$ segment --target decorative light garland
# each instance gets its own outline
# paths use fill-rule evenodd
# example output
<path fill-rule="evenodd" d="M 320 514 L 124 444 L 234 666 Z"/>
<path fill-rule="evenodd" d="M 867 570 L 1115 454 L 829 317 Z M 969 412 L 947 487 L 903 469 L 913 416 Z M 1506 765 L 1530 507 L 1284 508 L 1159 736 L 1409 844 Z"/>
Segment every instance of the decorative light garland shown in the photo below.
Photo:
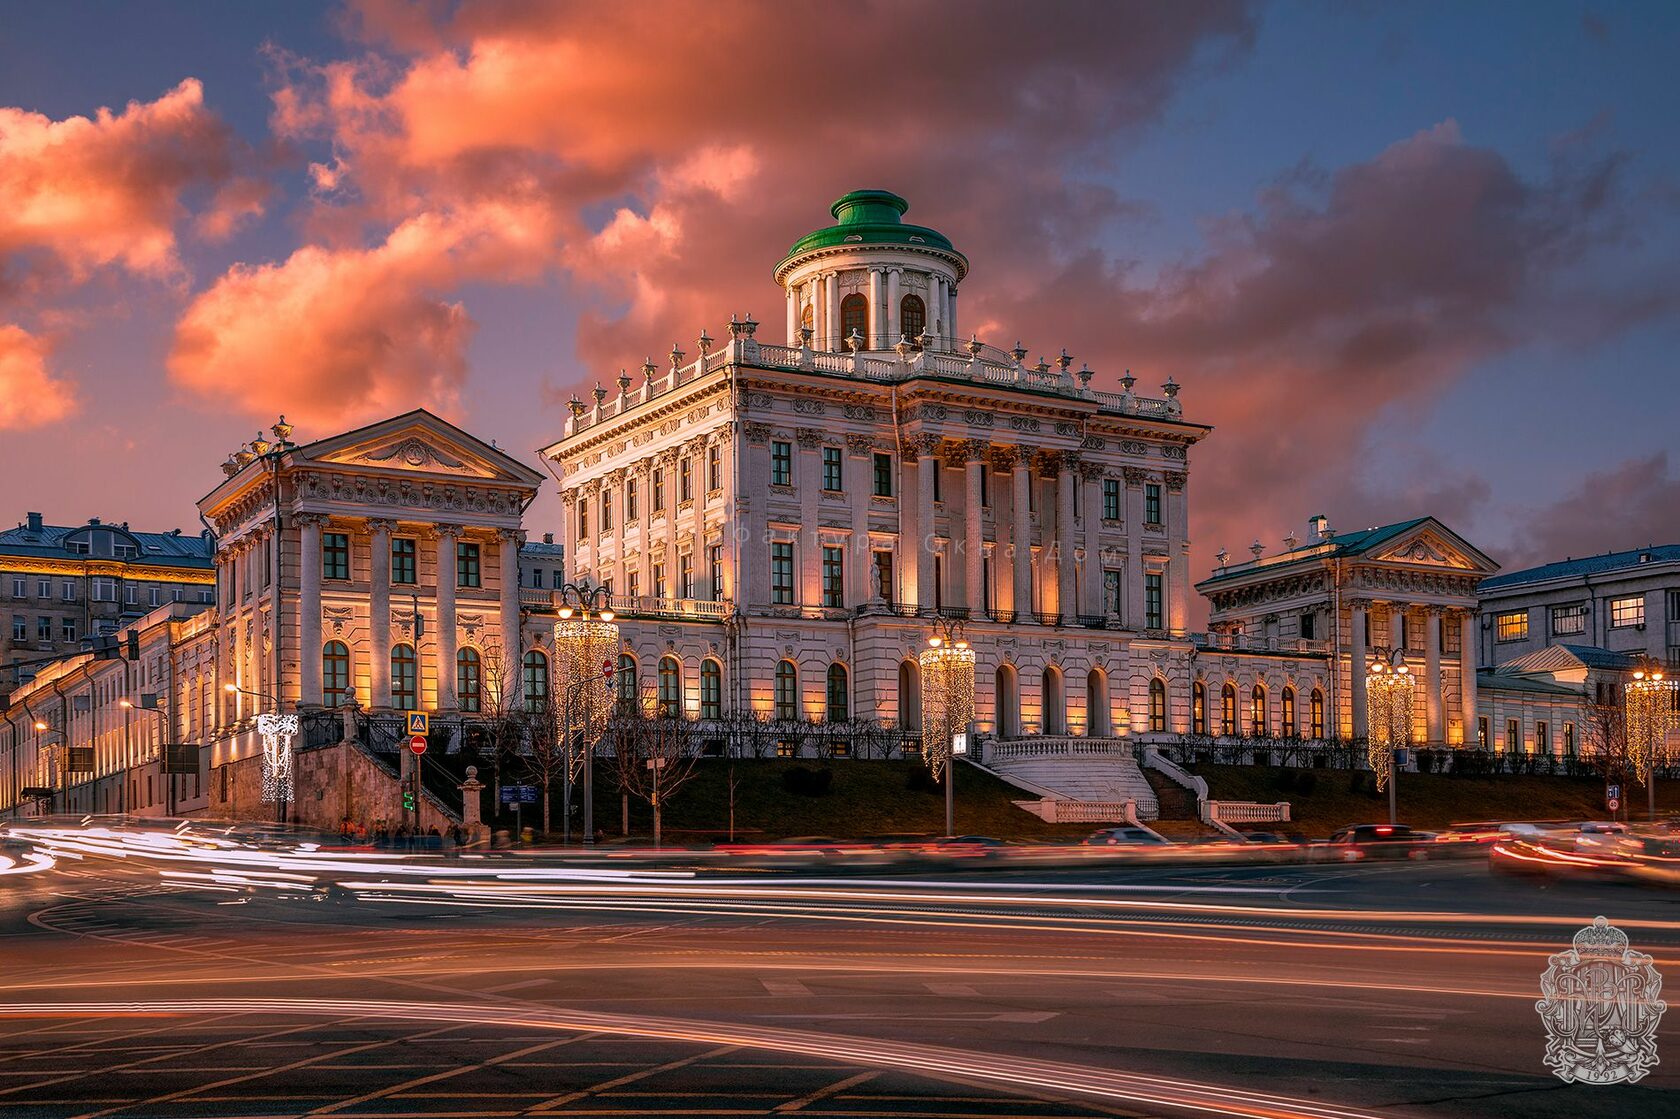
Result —
<path fill-rule="evenodd" d="M 299 717 L 295 714 L 287 715 L 266 713 L 257 715 L 256 726 L 262 742 L 262 801 L 267 802 L 286 802 L 292 800 L 293 786 L 292 744 L 300 729 Z"/>
<path fill-rule="evenodd" d="M 612 674 L 617 665 L 621 644 L 620 632 L 609 604 L 591 616 L 597 601 L 609 598 L 604 588 L 592 588 L 587 584 L 566 584 L 561 589 L 563 600 L 554 632 L 558 678 L 561 686 L 557 731 L 570 750 L 567 760 L 569 778 L 576 780 L 589 754 L 588 747 L 604 730 L 613 706 Z M 571 604 L 573 597 L 581 605 L 575 609 Z"/>
<path fill-rule="evenodd" d="M 929 647 L 919 654 L 922 683 L 922 746 L 924 758 L 937 781 L 950 761 L 953 736 L 966 730 L 974 718 L 975 700 L 976 654 L 961 634 L 960 628 L 954 626 L 929 639 Z"/>
<path fill-rule="evenodd" d="M 1647 666 L 1634 671 L 1633 678 L 1624 688 L 1624 705 L 1627 748 L 1639 784 L 1647 785 L 1653 772 L 1670 761 L 1669 734 L 1680 725 L 1680 712 L 1675 707 L 1680 683 L 1666 678 L 1661 669 Z"/>
<path fill-rule="evenodd" d="M 1396 655 L 1392 666 L 1379 660 L 1371 665 L 1367 678 L 1367 727 L 1368 761 L 1376 777 L 1378 790 L 1386 789 L 1391 778 L 1394 751 L 1408 745 L 1411 739 L 1413 722 L 1414 679 L 1405 663 Z"/>

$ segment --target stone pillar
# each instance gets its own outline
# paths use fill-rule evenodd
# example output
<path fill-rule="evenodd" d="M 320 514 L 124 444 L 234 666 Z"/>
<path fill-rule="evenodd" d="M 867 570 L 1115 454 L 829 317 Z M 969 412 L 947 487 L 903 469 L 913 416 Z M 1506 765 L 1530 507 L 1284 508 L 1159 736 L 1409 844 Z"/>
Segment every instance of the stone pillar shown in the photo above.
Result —
<path fill-rule="evenodd" d="M 481 795 L 484 785 L 477 778 L 477 766 L 468 766 L 466 770 L 466 779 L 458 787 L 463 795 L 462 826 L 467 835 L 466 844 L 475 846 L 481 837 L 482 826 L 481 813 Z"/>
<path fill-rule="evenodd" d="M 650 549 L 650 554 L 657 556 L 665 574 L 665 599 L 672 600 L 678 598 L 676 546 L 680 490 L 679 467 L 680 449 L 668 448 L 658 455 L 658 468 L 663 471 L 665 486 L 664 540 L 656 549 Z"/>
<path fill-rule="evenodd" d="M 827 350 L 836 351 L 844 348 L 839 339 L 841 324 L 839 309 L 838 278 L 836 273 L 831 272 L 823 274 L 824 292 L 825 344 L 820 347 Z"/>
<path fill-rule="evenodd" d="M 370 601 L 370 707 L 387 708 L 391 706 L 391 613 L 390 604 L 391 582 L 391 534 L 395 526 L 394 522 L 386 519 L 371 519 L 366 524 L 371 534 Z"/>
<path fill-rule="evenodd" d="M 735 441 L 733 429 L 725 426 L 713 435 L 720 454 L 721 489 L 720 500 L 723 511 L 724 536 L 716 542 L 722 547 L 723 564 L 722 586 L 714 588 L 715 594 L 722 600 L 734 602 L 740 601 L 737 592 L 739 573 L 735 569 L 736 557 L 726 537 L 738 526 L 734 516 L 736 490 L 734 464 Z"/>
<path fill-rule="evenodd" d="M 1100 530 L 1101 526 L 1103 466 L 1091 461 L 1083 461 L 1080 466 L 1083 489 L 1083 544 L 1085 559 L 1083 583 L 1079 595 L 1080 599 L 1079 612 L 1094 617 L 1105 615 L 1102 594 L 1104 565 L 1101 550 Z"/>
<path fill-rule="evenodd" d="M 899 342 L 902 329 L 901 318 L 901 307 L 902 291 L 901 280 L 902 270 L 898 268 L 887 269 L 887 307 L 885 348 L 889 349 Z"/>
<path fill-rule="evenodd" d="M 1057 576 L 1057 610 L 1064 624 L 1077 622 L 1076 575 L 1074 551 L 1074 472 L 1078 464 L 1078 456 L 1070 451 L 1053 456 L 1057 482 L 1056 496 L 1055 561 Z"/>
<path fill-rule="evenodd" d="M 1350 692 L 1352 715 L 1352 737 L 1364 737 L 1367 731 L 1366 675 L 1368 658 L 1367 638 L 1369 602 L 1361 600 L 1350 600 Z"/>
<path fill-rule="evenodd" d="M 321 527 L 327 518 L 316 513 L 300 513 L 293 516 L 300 533 L 300 596 L 299 641 L 300 705 L 320 705 L 323 700 L 322 661 L 322 572 Z"/>
<path fill-rule="evenodd" d="M 972 618 L 983 617 L 985 603 L 984 584 L 984 560 L 982 491 L 987 445 L 984 440 L 972 439 L 962 443 L 966 481 L 964 515 L 964 560 L 966 604 Z"/>
<path fill-rule="evenodd" d="M 1389 647 L 1391 651 L 1398 651 L 1403 649 L 1405 644 L 1405 625 L 1406 607 L 1404 603 L 1395 602 L 1389 605 Z"/>
<path fill-rule="evenodd" d="M 940 348 L 939 341 L 944 335 L 943 280 L 939 275 L 930 273 L 928 278 L 929 288 L 929 297 L 927 307 L 926 329 L 934 338 L 934 349 Z"/>
<path fill-rule="evenodd" d="M 563 489 L 560 493 L 563 509 L 561 528 L 563 574 L 565 581 L 574 581 L 577 577 L 576 557 L 577 552 L 576 512 L 581 495 L 578 489 Z M 643 498 L 645 506 L 647 496 L 644 492 Z"/>
<path fill-rule="evenodd" d="M 1465 610 L 1459 617 L 1458 621 L 1461 627 L 1460 676 L 1460 688 L 1461 704 L 1464 722 L 1464 741 L 1467 746 L 1478 746 L 1477 730 L 1478 724 L 1477 697 L 1477 642 L 1475 630 L 1476 613 L 1472 610 Z"/>
<path fill-rule="evenodd" d="M 873 438 L 866 434 L 848 434 L 847 438 L 847 458 L 843 475 L 850 511 L 851 539 L 848 559 L 847 586 L 848 604 L 854 607 L 870 600 L 872 595 L 872 552 L 869 535 L 869 518 L 873 489 Z M 883 598 L 892 599 L 893 587 L 882 587 Z"/>
<path fill-rule="evenodd" d="M 1031 503 L 1029 493 L 1031 448 L 1023 446 L 1013 448 L 1011 521 L 1013 554 L 1012 563 L 1015 619 L 1017 623 L 1035 623 L 1032 591 Z"/>
<path fill-rule="evenodd" d="M 935 538 L 936 531 L 934 494 L 935 486 L 935 473 L 939 465 L 937 455 L 939 440 L 938 436 L 923 434 L 912 439 L 918 456 L 917 471 L 915 564 L 917 575 L 917 601 L 919 609 L 932 611 L 940 595 L 936 589 Z"/>
<path fill-rule="evenodd" d="M 870 336 L 866 341 L 866 348 L 873 350 L 887 349 L 891 343 L 884 340 L 887 320 L 886 311 L 886 275 L 884 269 L 876 268 L 869 271 L 869 326 Z"/>
<path fill-rule="evenodd" d="M 797 461 L 794 475 L 800 503 L 800 522 L 804 529 L 799 535 L 797 549 L 798 590 L 796 601 L 804 607 L 820 607 L 822 603 L 821 584 L 821 542 L 818 531 L 821 478 L 821 448 L 823 433 L 820 429 L 800 428 L 795 431 Z"/>
<path fill-rule="evenodd" d="M 813 346 L 818 349 L 824 349 L 823 340 L 824 334 L 822 286 L 820 277 L 814 277 L 805 284 L 805 299 L 811 311 L 811 323 L 813 331 Z"/>
<path fill-rule="evenodd" d="M 797 290 L 792 284 L 786 288 L 786 327 L 785 344 L 791 347 L 798 347 L 800 340 L 798 331 L 799 325 L 799 314 Z"/>
<path fill-rule="evenodd" d="M 1141 468 L 1125 467 L 1123 473 L 1125 513 L 1125 531 L 1128 551 L 1127 566 L 1123 576 L 1123 595 L 1126 607 L 1124 625 L 1135 632 L 1144 630 L 1147 620 L 1144 582 L 1146 569 L 1143 541 L 1144 497 L 1143 487 L 1148 476 Z"/>
<path fill-rule="evenodd" d="M 1189 566 L 1188 515 L 1186 490 L 1188 477 L 1182 471 L 1165 475 L 1166 526 L 1168 537 L 1169 562 L 1165 575 L 1167 586 L 1167 622 L 1169 634 L 1183 637 L 1188 631 L 1188 611 L 1191 582 Z"/>
<path fill-rule="evenodd" d="M 462 530 L 461 525 L 439 524 L 436 528 L 437 552 L 436 600 L 437 702 L 439 710 L 452 711 L 458 707 L 456 688 L 457 627 L 455 554 Z"/>
<path fill-rule="evenodd" d="M 1441 641 L 1442 609 L 1437 606 L 1428 606 L 1426 610 L 1425 642 L 1426 740 L 1429 746 L 1441 746 L 1444 741 L 1443 716 L 1443 700 L 1441 686 Z"/>
<path fill-rule="evenodd" d="M 947 288 L 947 324 L 946 328 L 947 336 L 954 340 L 960 337 L 957 324 L 957 286 L 953 284 Z"/>
<path fill-rule="evenodd" d="M 515 708 L 520 706 L 522 687 L 522 670 L 521 665 L 523 653 L 518 569 L 518 550 L 523 537 L 522 530 L 504 528 L 497 531 L 500 566 L 500 599 L 501 631 L 505 666 L 508 678 L 505 690 L 507 702 Z"/>

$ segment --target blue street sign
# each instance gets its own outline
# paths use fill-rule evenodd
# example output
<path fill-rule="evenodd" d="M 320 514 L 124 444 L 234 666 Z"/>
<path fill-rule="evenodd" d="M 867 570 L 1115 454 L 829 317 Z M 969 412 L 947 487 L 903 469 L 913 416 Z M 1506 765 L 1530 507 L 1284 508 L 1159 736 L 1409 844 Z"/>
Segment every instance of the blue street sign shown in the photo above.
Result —
<path fill-rule="evenodd" d="M 500 791 L 501 803 L 505 805 L 520 804 L 535 804 L 538 799 L 538 790 L 536 786 L 528 785 L 503 785 Z"/>
<path fill-rule="evenodd" d="M 1618 784 L 1611 784 L 1607 786 L 1607 799 L 1616 800 L 1620 798 L 1621 794 L 1621 786 Z"/>

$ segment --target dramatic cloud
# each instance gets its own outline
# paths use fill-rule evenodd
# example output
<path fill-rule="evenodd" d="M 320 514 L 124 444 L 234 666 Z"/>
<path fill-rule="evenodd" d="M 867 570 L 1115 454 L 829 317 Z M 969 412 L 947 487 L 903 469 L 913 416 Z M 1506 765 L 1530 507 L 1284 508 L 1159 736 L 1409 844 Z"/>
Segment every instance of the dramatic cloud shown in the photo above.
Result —
<path fill-rule="evenodd" d="M 241 217 L 260 212 L 266 187 L 237 173 L 244 148 L 204 104 L 202 84 L 189 78 L 153 102 L 132 101 L 119 113 L 102 107 L 91 119 L 80 115 L 57 121 L 40 114 L 0 106 L 0 265 L 11 256 L 44 254 L 76 278 L 96 267 L 115 264 L 139 274 L 168 275 L 178 270 L 176 229 L 188 213 L 184 196 L 197 187 L 211 187 L 212 197 L 198 220 L 205 235 L 225 236 Z"/>
<path fill-rule="evenodd" d="M 1627 460 L 1612 468 L 1587 474 L 1576 488 L 1549 505 L 1528 509 L 1523 519 L 1527 530 L 1514 548 L 1499 557 L 1507 569 L 1519 569 L 1572 556 L 1576 557 L 1680 541 L 1680 479 L 1671 474 L 1667 452 Z"/>
<path fill-rule="evenodd" d="M 29 429 L 62 420 L 77 411 L 77 402 L 71 385 L 48 368 L 49 347 L 46 342 L 15 325 L 0 323 L 0 431 Z"/>

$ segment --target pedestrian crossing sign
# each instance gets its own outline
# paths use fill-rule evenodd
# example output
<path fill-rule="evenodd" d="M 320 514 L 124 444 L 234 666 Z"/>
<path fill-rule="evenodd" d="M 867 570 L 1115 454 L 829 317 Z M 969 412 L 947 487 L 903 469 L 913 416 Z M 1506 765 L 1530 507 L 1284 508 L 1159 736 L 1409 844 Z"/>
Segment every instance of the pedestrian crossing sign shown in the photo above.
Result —
<path fill-rule="evenodd" d="M 412 735 L 429 735 L 429 715 L 425 712 L 409 712 L 407 716 L 407 734 Z"/>

